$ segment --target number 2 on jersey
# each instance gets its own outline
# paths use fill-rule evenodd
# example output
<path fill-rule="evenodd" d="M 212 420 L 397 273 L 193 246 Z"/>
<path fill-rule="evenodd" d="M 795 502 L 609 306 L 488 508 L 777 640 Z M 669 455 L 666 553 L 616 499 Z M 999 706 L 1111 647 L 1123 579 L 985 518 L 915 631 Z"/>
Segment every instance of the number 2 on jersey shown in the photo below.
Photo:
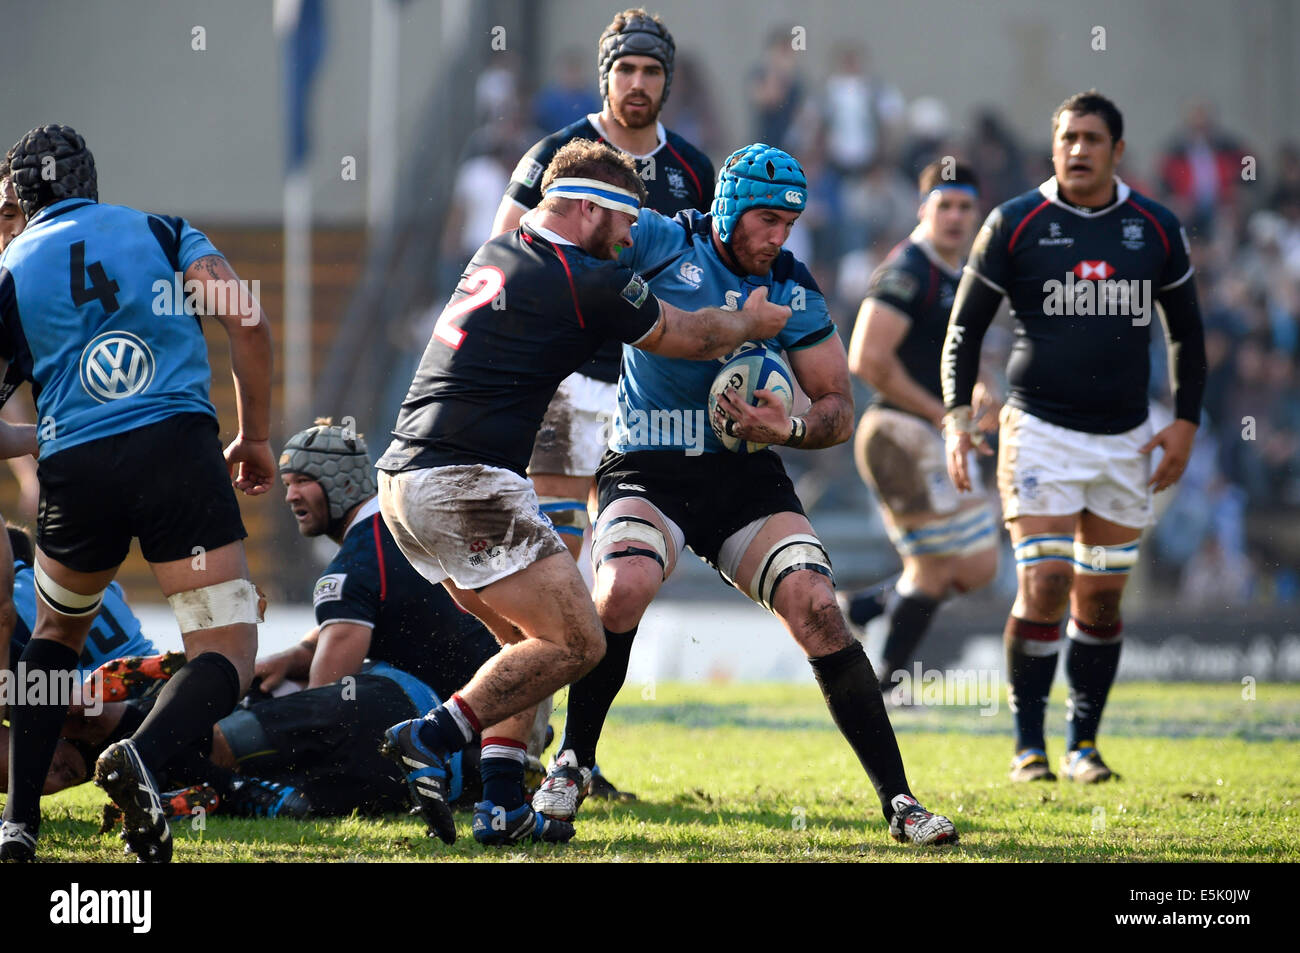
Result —
<path fill-rule="evenodd" d="M 472 293 L 446 307 L 435 325 L 434 336 L 453 349 L 459 349 L 467 333 L 453 323 L 459 318 L 479 308 L 493 300 L 503 288 L 505 279 L 502 270 L 493 266 L 485 266 L 466 276 L 464 288 Z"/>

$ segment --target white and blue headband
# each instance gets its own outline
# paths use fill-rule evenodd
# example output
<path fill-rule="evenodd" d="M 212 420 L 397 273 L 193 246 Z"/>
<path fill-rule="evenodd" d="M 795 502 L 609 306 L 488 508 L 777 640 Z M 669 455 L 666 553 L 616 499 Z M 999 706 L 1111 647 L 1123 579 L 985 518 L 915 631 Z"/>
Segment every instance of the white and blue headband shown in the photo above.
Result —
<path fill-rule="evenodd" d="M 574 178 L 558 178 L 551 182 L 542 194 L 569 199 L 584 199 L 606 208 L 631 215 L 635 220 L 638 216 L 640 207 L 639 199 L 633 192 L 596 179 L 572 177 Z"/>

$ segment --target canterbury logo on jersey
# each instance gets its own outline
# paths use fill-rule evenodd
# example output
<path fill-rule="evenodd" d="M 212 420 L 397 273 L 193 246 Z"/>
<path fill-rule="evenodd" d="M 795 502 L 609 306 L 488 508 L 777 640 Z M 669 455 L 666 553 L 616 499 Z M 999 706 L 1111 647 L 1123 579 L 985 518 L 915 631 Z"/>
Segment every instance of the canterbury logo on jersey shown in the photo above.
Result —
<path fill-rule="evenodd" d="M 111 331 L 97 336 L 88 343 L 82 353 L 80 361 L 81 381 L 83 388 L 92 398 L 101 403 L 133 396 L 147 389 L 153 378 L 156 366 L 153 354 L 143 340 L 129 332 Z"/>

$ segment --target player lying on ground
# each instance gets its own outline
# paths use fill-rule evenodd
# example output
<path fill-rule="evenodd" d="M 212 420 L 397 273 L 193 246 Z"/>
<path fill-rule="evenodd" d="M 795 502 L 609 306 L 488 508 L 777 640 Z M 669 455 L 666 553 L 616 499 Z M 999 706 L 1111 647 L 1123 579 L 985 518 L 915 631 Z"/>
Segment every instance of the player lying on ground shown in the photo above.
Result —
<path fill-rule="evenodd" d="M 457 836 L 445 794 L 447 759 L 482 733 L 484 756 L 511 760 L 515 770 L 508 794 L 482 801 L 475 813 L 474 836 L 487 844 L 528 838 L 567 840 L 574 830 L 568 822 L 549 822 L 524 802 L 522 757 L 537 703 L 590 670 L 606 651 L 592 600 L 568 550 L 544 515 L 523 472 L 545 409 L 563 379 L 587 363 L 609 336 L 663 355 L 696 359 L 717 358 L 752 336 L 771 337 L 785 324 L 790 309 L 769 304 L 761 288 L 738 311 L 712 307 L 691 313 L 660 301 L 633 270 L 615 260 L 618 248 L 625 248 L 647 193 L 629 158 L 608 146 L 577 139 L 558 151 L 542 177 L 543 202 L 514 231 L 492 238 L 474 255 L 435 329 L 397 420 L 392 444 L 379 462 L 381 511 L 403 553 L 428 580 L 443 583 L 461 605 L 478 615 L 508 647 L 485 664 L 464 688 L 424 718 L 393 726 L 387 749 L 409 769 L 413 796 L 435 834 L 450 843 Z"/>
<path fill-rule="evenodd" d="M 1118 666 L 1122 631 L 1120 603 L 1128 573 L 1137 564 L 1139 536 L 1152 521 L 1152 494 L 1174 485 L 1186 467 L 1199 418 L 1207 366 L 1187 237 L 1172 212 L 1127 187 L 1114 173 L 1124 151 L 1122 116 L 1112 102 L 1093 90 L 1067 98 L 1052 116 L 1054 176 L 1040 186 L 997 207 L 983 224 L 957 292 L 943 351 L 948 469 L 958 490 L 971 490 L 968 461 L 974 430 L 970 405 L 982 340 L 1003 296 L 1009 296 L 1017 332 L 1008 365 L 1009 396 L 1000 418 L 998 485 L 1015 552 L 1019 589 L 1005 628 L 1010 701 L 1017 726 L 1012 780 L 1055 780 L 1046 755 L 1043 718 L 1057 663 L 1061 623 L 1068 609 L 1066 669 L 1069 687 L 1064 775 L 1081 783 L 1103 781 L 1113 776 L 1095 746 L 1101 715 Z M 1148 414 L 1150 323 L 1158 302 L 1168 333 L 1177 419 L 1157 432 Z M 1165 454 L 1154 472 L 1150 455 L 1159 446 Z"/>
<path fill-rule="evenodd" d="M 35 574 L 39 600 L 36 625 L 20 660 L 27 673 L 57 685 L 75 671 L 88 633 L 106 590 L 135 537 L 177 616 L 190 663 L 163 690 L 153 711 L 131 736 L 107 748 L 97 763 L 96 780 L 124 808 L 128 848 L 146 861 L 169 861 L 173 844 L 148 767 L 164 764 L 232 710 L 251 680 L 262 601 L 249 579 L 242 540 L 246 536 L 231 483 L 250 496 L 266 492 L 275 474 L 269 445 L 271 350 L 269 323 L 209 240 L 182 220 L 99 203 L 94 159 L 80 136 L 64 125 L 32 129 L 7 155 L 27 226 L 0 255 L 0 356 L 38 395 L 41 491 Z M 41 794 L 71 699 L 28 700 L 12 707 L 9 792 L 0 833 L 0 859 L 21 861 L 35 858 Z M 222 455 L 214 409 L 207 396 L 211 374 L 199 314 L 212 313 L 229 336 L 241 431 Z M 203 290 L 180 308 L 160 300 L 154 288 L 193 281 Z"/>
<path fill-rule="evenodd" d="M 600 115 L 592 114 L 542 139 L 525 154 L 515 170 L 494 222 L 494 235 L 515 229 L 524 213 L 541 202 L 541 176 L 558 149 L 574 139 L 604 141 L 628 155 L 636 166 L 647 191 L 646 207 L 669 215 L 690 207 L 706 212 L 713 193 L 714 172 L 706 155 L 657 121 L 672 86 L 675 41 L 660 18 L 636 7 L 617 14 L 598 40 L 598 82 L 604 106 Z M 606 447 L 608 426 L 616 409 L 616 390 L 622 354 L 621 342 L 608 338 L 589 363 L 562 382 L 547 409 L 526 469 L 543 509 L 575 558 L 580 558 L 585 539 L 590 539 L 589 500 L 594 499 L 594 475 Z M 593 767 L 591 797 L 625 798 Z M 540 706 L 543 714 L 550 714 L 549 700 Z"/>
<path fill-rule="evenodd" d="M 849 369 L 875 390 L 856 432 L 854 451 L 859 474 L 875 493 L 885 525 L 903 563 L 903 571 L 887 597 L 881 587 L 839 597 L 848 621 L 859 629 L 881 612 L 888 614 L 888 631 L 875 672 L 884 692 L 890 691 L 914 654 L 942 602 L 952 594 L 978 590 L 995 578 L 998 562 L 996 517 L 988 501 L 978 494 L 961 499 L 948 476 L 941 428 L 944 411 L 939 373 L 940 354 L 963 259 L 975 230 L 978 192 L 974 174 L 966 165 L 947 158 L 930 163 L 920 174 L 920 221 L 909 237 L 895 247 L 873 274 L 853 331 L 848 358 Z M 987 430 L 996 428 L 996 405 L 982 383 L 976 416 Z"/>
<path fill-rule="evenodd" d="M 153 642 L 143 635 L 141 624 L 128 605 L 120 585 L 113 581 L 105 591 L 104 600 L 92 624 L 78 662 L 78 672 L 87 677 L 109 661 L 126 657 L 159 657 Z M 17 617 L 9 643 L 9 669 L 14 672 L 35 626 L 38 611 L 33 546 L 29 533 L 18 527 L 9 525 L 6 536 L 13 554 L 14 602 Z M 98 744 L 84 733 L 85 720 L 80 713 L 83 706 L 76 704 L 67 716 L 42 792 L 49 794 L 90 780 L 96 758 L 108 743 Z M 0 770 L 0 785 L 8 785 L 9 728 L 0 724 L 0 748 L 5 754 Z M 165 665 L 178 667 L 184 656 L 178 654 Z M 152 667 L 162 667 L 160 658 Z"/>
<path fill-rule="evenodd" d="M 602 662 L 570 689 L 564 739 L 546 782 L 533 798 L 535 809 L 556 817 L 574 817 L 607 713 L 625 678 L 631 646 L 641 618 L 687 545 L 754 601 L 775 612 L 807 655 L 834 719 L 868 773 L 894 837 L 921 843 L 954 843 L 958 836 L 949 819 L 925 811 L 912 796 L 877 682 L 861 645 L 851 636 L 835 600 L 829 558 L 817 539 L 777 455 L 769 448 L 750 454 L 728 452 L 706 426 L 701 454 L 665 439 L 644 422 L 704 413 L 714 378 L 731 352 L 710 363 L 682 361 L 671 355 L 625 349 L 614 438 L 599 471 L 600 512 L 592 551 L 597 570 L 595 599 L 608 648 Z M 650 211 L 640 217 L 633 247 L 620 259 L 647 276 L 660 299 L 682 308 L 709 302 L 736 302 L 760 290 L 794 310 L 783 330 L 749 335 L 741 348 L 787 350 L 793 374 L 813 405 L 802 417 L 790 418 L 772 392 L 759 389 L 759 407 L 721 397 L 719 404 L 734 423 L 732 435 L 746 441 L 816 449 L 845 441 L 852 432 L 852 401 L 845 353 L 822 296 L 806 267 L 781 248 L 808 198 L 804 173 L 793 157 L 773 147 L 756 143 L 731 155 L 720 172 L 711 216 L 688 210 L 671 220 Z"/>
<path fill-rule="evenodd" d="M 423 714 L 466 681 L 498 648 L 482 624 L 456 606 L 444 590 L 419 576 L 401 555 L 379 513 L 373 471 L 363 437 L 323 420 L 288 439 L 279 460 L 286 501 L 304 537 L 328 536 L 341 547 L 315 584 L 313 597 L 317 626 L 292 648 L 259 660 L 250 702 L 217 723 L 208 737 L 157 771 L 159 783 L 170 790 L 206 784 L 224 814 L 291 817 L 386 812 L 405 804 L 405 774 L 377 753 L 385 729 L 395 721 Z M 131 730 L 151 710 L 151 699 L 106 705 L 102 717 L 82 719 L 77 727 L 82 749 L 95 751 Z M 478 783 L 477 752 L 468 752 L 463 772 L 460 757 L 453 760 L 452 796 L 473 797 Z M 200 791 L 175 791 L 165 806 L 179 814 L 198 804 L 213 809 L 213 798 Z M 281 694 L 297 681 L 303 690 Z"/>

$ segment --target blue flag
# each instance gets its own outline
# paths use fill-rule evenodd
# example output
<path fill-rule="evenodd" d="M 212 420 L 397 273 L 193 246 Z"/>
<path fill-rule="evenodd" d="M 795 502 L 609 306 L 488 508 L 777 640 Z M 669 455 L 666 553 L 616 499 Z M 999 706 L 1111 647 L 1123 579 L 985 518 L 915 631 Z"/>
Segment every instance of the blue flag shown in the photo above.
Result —
<path fill-rule="evenodd" d="M 324 0 L 277 0 L 274 15 L 276 30 L 282 42 L 282 70 L 287 118 L 286 143 L 286 172 L 296 171 L 304 162 L 310 150 L 309 117 L 311 88 L 324 54 L 326 40 Z"/>

